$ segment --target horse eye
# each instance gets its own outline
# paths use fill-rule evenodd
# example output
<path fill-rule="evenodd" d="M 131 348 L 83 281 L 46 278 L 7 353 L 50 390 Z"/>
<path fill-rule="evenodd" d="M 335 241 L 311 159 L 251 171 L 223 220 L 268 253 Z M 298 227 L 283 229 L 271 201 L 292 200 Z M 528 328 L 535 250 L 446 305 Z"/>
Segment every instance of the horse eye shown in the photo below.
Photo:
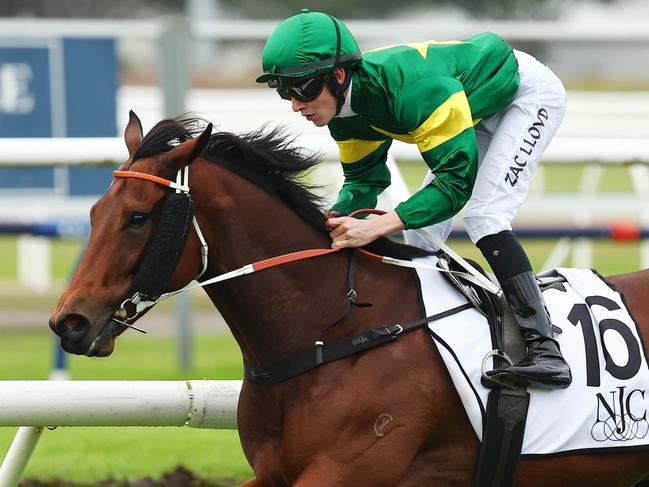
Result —
<path fill-rule="evenodd" d="M 143 212 L 135 211 L 129 215 L 128 220 L 126 224 L 127 227 L 142 227 L 146 223 L 149 218 L 149 214 Z"/>

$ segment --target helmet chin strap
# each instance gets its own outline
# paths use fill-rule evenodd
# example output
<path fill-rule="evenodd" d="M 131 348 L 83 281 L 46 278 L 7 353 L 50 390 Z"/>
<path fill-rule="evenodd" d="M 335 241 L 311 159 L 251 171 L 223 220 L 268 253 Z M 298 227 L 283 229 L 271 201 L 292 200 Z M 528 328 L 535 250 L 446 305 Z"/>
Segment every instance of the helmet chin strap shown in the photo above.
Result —
<path fill-rule="evenodd" d="M 342 83 L 338 83 L 334 72 L 332 70 L 332 73 L 328 80 L 329 88 L 331 92 L 336 98 L 336 103 L 337 103 L 335 115 L 333 116 L 338 116 L 345 102 L 346 97 L 345 94 L 351 83 L 352 75 L 349 69 L 344 69 L 345 77 Z"/>
<path fill-rule="evenodd" d="M 334 70 L 332 69 L 331 75 L 329 78 L 329 87 L 331 92 L 336 98 L 337 103 L 336 112 L 334 116 L 338 116 L 345 101 L 345 94 L 351 82 L 351 74 L 348 69 L 344 69 L 345 77 L 342 83 L 338 83 Z M 341 50 L 341 39 L 340 28 L 335 18 L 328 14 L 333 23 L 336 34 L 336 53 L 333 68 L 339 67 Z"/>

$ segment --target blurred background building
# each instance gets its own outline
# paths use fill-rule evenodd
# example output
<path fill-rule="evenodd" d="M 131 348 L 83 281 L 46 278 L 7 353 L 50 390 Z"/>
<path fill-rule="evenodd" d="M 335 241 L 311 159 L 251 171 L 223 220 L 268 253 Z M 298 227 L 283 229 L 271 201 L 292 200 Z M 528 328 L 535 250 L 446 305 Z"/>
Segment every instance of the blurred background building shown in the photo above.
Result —
<path fill-rule="evenodd" d="M 254 87 L 254 75 L 259 68 L 259 56 L 264 37 L 276 22 L 306 7 L 326 11 L 348 22 L 350 27 L 368 20 L 394 21 L 379 33 L 358 36 L 361 48 L 366 49 L 396 40 L 417 40 L 414 35 L 438 39 L 448 32 L 466 32 L 498 26 L 503 22 L 514 22 L 524 30 L 527 24 L 526 41 L 521 34 L 512 43 L 544 60 L 559 73 L 569 86 L 629 88 L 649 87 L 649 34 L 643 20 L 649 18 L 649 3 L 643 0 L 494 0 L 487 2 L 476 0 L 407 0 L 395 2 L 385 0 L 327 1 L 272 0 L 261 2 L 254 0 L 116 0 L 109 2 L 94 0 L 4 0 L 0 5 L 0 18 L 70 19 L 157 19 L 172 16 L 186 16 L 189 22 L 204 23 L 211 21 L 266 20 L 270 22 L 255 24 L 257 32 L 240 32 L 229 39 L 194 40 L 191 59 L 193 85 L 197 87 Z M 155 44 L 128 40 L 129 32 L 118 43 L 122 84 L 155 84 L 157 54 Z M 401 26 L 400 30 L 391 30 L 390 25 Z M 416 26 L 414 30 L 406 28 L 410 24 Z"/>

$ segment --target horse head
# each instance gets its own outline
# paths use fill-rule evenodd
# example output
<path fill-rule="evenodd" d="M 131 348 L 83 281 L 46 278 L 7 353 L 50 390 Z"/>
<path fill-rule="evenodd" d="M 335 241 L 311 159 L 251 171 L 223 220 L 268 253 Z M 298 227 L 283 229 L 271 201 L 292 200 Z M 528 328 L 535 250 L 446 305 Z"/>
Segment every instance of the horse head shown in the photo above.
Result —
<path fill-rule="evenodd" d="M 105 193 L 93 206 L 90 212 L 91 231 L 86 250 L 67 288 L 59 299 L 49 323 L 52 330 L 61 337 L 61 344 L 66 352 L 107 357 L 113 351 L 115 338 L 140 316 L 129 318 L 116 316 L 116 312 L 133 293 L 134 284 L 139 275 L 141 281 L 160 277 L 154 270 L 161 264 L 147 255 L 147 248 L 153 246 L 164 252 L 170 244 L 168 236 L 156 239 L 156 230 L 164 216 L 166 204 L 173 191 L 162 185 L 135 178 L 116 178 Z M 129 153 L 129 159 L 120 167 L 120 171 L 143 173 L 169 181 L 175 179 L 177 173 L 200 155 L 208 144 L 212 128 L 211 123 L 197 138 L 188 133 L 165 151 L 152 153 L 151 144 L 145 144 L 141 124 L 137 116 L 131 111 L 124 137 Z M 178 289 L 191 281 L 201 269 L 200 244 L 195 233 L 191 232 L 189 239 L 177 248 L 178 259 L 162 284 L 166 289 Z M 189 196 L 185 194 L 187 208 L 191 211 Z M 138 272 L 147 261 L 148 271 Z"/>

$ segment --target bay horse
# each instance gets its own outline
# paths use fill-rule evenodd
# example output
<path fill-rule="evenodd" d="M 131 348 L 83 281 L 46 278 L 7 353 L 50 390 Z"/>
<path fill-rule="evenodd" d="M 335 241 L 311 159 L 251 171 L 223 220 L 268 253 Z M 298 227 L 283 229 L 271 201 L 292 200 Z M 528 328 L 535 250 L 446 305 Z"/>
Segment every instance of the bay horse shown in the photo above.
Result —
<path fill-rule="evenodd" d="M 67 352 L 107 357 L 128 323 L 113 318 L 133 293 L 135 276 L 161 220 L 164 203 L 173 191 L 157 182 L 173 181 L 179 171 L 190 165 L 189 182 L 195 217 L 210 251 L 202 281 L 263 259 L 306 249 L 331 248 L 324 217 L 312 190 L 296 182 L 294 177 L 313 167 L 318 158 L 304 155 L 275 130 L 241 136 L 212 132 L 211 124 L 201 132 L 192 118 L 160 121 L 144 138 L 139 120 L 132 112 L 124 134 L 129 157 L 119 170 L 154 176 L 154 180 L 118 176 L 90 212 L 92 229 L 85 253 L 51 316 L 50 325 Z M 266 385 L 244 379 L 238 409 L 238 427 L 242 448 L 256 475 L 244 487 L 315 486 L 467 486 L 473 483 L 480 446 L 437 350 L 425 329 L 418 329 L 389 344 L 327 364 L 278 383 Z M 415 321 L 423 316 L 414 270 L 385 265 L 362 253 L 342 251 L 267 269 L 203 288 L 223 316 L 242 351 L 243 362 L 253 367 L 273 363 L 312 349 L 315 341 L 331 342 L 363 332 L 371 327 Z M 518 473 L 518 486 L 630 486 L 649 476 L 649 452 L 636 450 L 618 453 L 588 454 L 522 460 Z M 608 278 L 623 294 L 645 336 L 649 335 L 648 270 Z M 202 270 L 201 238 L 191 229 L 166 287 L 173 291 L 186 285 Z M 412 255 L 414 251 L 383 239 L 376 243 L 375 252 Z M 350 281 L 360 300 L 373 306 L 349 306 Z M 354 273 L 350 271 L 352 253 L 356 253 Z"/>

